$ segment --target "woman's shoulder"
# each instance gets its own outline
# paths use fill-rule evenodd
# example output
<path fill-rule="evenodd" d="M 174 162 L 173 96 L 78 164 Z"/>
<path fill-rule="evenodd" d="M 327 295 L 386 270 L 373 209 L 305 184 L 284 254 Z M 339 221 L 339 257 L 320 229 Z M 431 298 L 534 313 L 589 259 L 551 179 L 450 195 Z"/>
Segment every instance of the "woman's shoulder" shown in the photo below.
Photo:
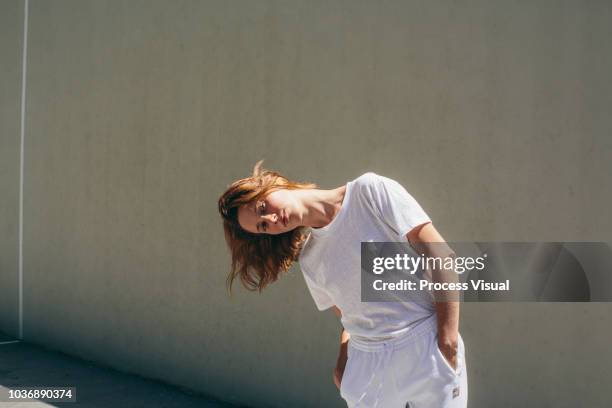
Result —
<path fill-rule="evenodd" d="M 377 191 L 386 180 L 388 180 L 387 178 L 379 174 L 370 171 L 363 174 L 352 181 L 354 185 L 361 194 L 368 196 Z"/>
<path fill-rule="evenodd" d="M 360 208 L 368 208 L 373 211 L 375 206 L 374 203 L 380 200 L 382 186 L 384 183 L 384 177 L 374 172 L 370 171 L 361 175 L 353 180 L 351 195 L 354 201 L 366 204 Z"/>
<path fill-rule="evenodd" d="M 358 185 L 365 185 L 369 186 L 380 182 L 382 176 L 374 172 L 369 171 L 363 174 L 354 179 L 353 182 Z"/>
<path fill-rule="evenodd" d="M 358 177 L 354 180 L 354 183 L 361 186 L 365 186 L 373 190 L 389 188 L 394 188 L 399 185 L 398 181 L 392 178 L 370 171 L 363 174 Z"/>
<path fill-rule="evenodd" d="M 361 199 L 370 202 L 384 203 L 388 199 L 390 195 L 394 195 L 401 192 L 403 188 L 399 182 L 394 179 L 390 178 L 374 172 L 366 172 L 354 180 L 355 192 Z"/>

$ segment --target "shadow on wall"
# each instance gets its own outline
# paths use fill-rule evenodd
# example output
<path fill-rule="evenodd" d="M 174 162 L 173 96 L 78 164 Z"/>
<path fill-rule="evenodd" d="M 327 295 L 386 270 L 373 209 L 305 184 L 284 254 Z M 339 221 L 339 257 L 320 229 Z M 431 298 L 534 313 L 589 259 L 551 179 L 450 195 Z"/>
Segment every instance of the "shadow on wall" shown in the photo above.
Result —
<path fill-rule="evenodd" d="M 477 243 L 480 253 L 489 255 L 486 269 L 482 271 L 471 271 L 468 279 L 482 279 L 493 282 L 510 279 L 514 287 L 512 296 L 506 299 L 512 301 L 555 302 L 587 302 L 612 301 L 612 278 L 608 272 L 612 269 L 612 249 L 605 242 L 584 242 L 566 243 L 552 242 L 534 243 Z M 490 293 L 480 292 L 477 301 L 500 300 L 500 293 Z"/>
<path fill-rule="evenodd" d="M 123 373 L 71 357 L 65 354 L 51 351 L 24 342 L 18 341 L 0 333 L 0 406 L 7 402 L 8 390 L 29 387 L 75 387 L 76 402 L 68 403 L 72 407 L 131 407 L 142 406 L 175 408 L 233 408 L 238 407 L 194 392 L 157 381 L 146 379 L 138 376 Z M 45 402 L 45 406 L 64 406 L 68 402 Z"/>

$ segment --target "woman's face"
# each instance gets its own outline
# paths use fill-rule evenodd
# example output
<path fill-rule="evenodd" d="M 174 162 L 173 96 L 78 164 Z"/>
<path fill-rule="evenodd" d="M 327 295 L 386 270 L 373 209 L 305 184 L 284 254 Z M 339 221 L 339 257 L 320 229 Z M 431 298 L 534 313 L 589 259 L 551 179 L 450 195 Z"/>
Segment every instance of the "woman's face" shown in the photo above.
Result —
<path fill-rule="evenodd" d="M 279 234 L 293 230 L 299 225 L 298 220 L 298 215 L 296 210 L 295 199 L 291 193 L 291 190 L 281 189 L 270 193 L 265 197 L 251 203 L 241 206 L 238 211 L 238 221 L 242 228 L 252 233 Z"/>

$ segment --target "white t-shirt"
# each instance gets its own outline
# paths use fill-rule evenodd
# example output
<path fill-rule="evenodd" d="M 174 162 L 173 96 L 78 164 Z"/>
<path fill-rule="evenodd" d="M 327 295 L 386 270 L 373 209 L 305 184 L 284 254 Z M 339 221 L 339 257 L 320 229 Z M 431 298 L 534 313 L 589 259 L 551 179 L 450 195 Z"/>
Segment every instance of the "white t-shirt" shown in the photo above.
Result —
<path fill-rule="evenodd" d="M 435 313 L 434 301 L 423 303 L 407 302 L 361 302 L 361 242 L 407 242 L 406 234 L 415 227 L 432 221 L 415 199 L 396 181 L 369 171 L 348 183 L 341 208 L 329 224 L 321 228 L 312 228 L 299 257 L 299 264 L 308 287 L 318 309 L 324 310 L 335 305 L 342 311 L 342 326 L 353 336 L 376 339 L 400 335 Z M 416 257 L 416 252 L 406 244 Z"/>

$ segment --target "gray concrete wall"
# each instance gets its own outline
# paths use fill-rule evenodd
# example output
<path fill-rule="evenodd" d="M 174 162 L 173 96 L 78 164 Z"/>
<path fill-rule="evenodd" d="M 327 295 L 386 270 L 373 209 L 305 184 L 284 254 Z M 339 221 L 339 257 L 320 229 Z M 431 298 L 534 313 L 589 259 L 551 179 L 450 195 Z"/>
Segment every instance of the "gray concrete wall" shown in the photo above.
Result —
<path fill-rule="evenodd" d="M 353 1 L 158 1 L 30 0 L 24 199 L 24 339 L 118 368 L 185 386 L 234 402 L 271 407 L 343 407 L 331 379 L 340 326 L 332 312 L 318 314 L 297 267 L 261 296 L 237 288 L 234 298 L 227 298 L 224 287 L 228 261 L 215 199 L 233 179 L 246 176 L 257 159 L 293 178 L 333 188 L 369 170 L 397 179 L 419 200 L 447 240 L 610 241 L 612 130 L 612 52 L 612 2 L 596 1 L 357 2 Z M 607 345 L 612 334 L 609 304 L 465 304 L 460 327 L 466 344 L 470 386 L 470 407 L 605 407 L 612 401 L 607 375 L 612 359 Z M 2 163 L 0 329 L 15 332 L 18 192 L 18 128 L 22 2 L 5 1 L 1 3 L 2 57 Z"/>

